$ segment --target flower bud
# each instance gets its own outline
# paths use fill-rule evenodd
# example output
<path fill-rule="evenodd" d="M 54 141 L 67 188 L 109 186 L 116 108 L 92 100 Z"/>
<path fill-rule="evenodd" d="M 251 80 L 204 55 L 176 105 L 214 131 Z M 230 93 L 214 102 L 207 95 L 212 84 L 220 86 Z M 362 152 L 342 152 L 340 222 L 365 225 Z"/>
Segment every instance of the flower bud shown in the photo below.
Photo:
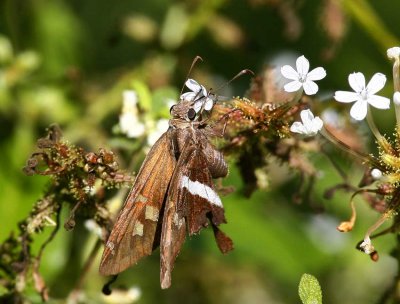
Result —
<path fill-rule="evenodd" d="M 400 56 L 400 47 L 392 47 L 387 50 L 387 55 L 389 59 L 395 60 L 399 58 Z"/>
<path fill-rule="evenodd" d="M 378 180 L 381 179 L 382 175 L 382 171 L 376 168 L 375 168 L 371 170 L 371 175 L 374 180 Z"/>

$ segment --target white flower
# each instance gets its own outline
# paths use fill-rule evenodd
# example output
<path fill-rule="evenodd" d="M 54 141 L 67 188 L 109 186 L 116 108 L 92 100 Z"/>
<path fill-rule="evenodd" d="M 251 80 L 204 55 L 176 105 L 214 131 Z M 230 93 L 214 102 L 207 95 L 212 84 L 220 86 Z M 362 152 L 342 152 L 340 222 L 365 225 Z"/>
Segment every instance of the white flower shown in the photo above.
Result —
<path fill-rule="evenodd" d="M 139 121 L 137 105 L 137 95 L 135 91 L 131 90 L 127 90 L 123 92 L 123 105 L 122 112 L 119 118 L 119 125 L 122 132 L 126 134 L 130 138 L 135 138 L 139 137 L 143 135 L 145 131 L 145 125 Z"/>
<path fill-rule="evenodd" d="M 292 66 L 286 65 L 281 68 L 281 72 L 284 77 L 288 79 L 293 80 L 284 86 L 284 90 L 287 92 L 293 92 L 298 91 L 302 86 L 306 95 L 315 95 L 318 91 L 318 85 L 314 81 L 323 79 L 326 76 L 326 72 L 324 68 L 318 67 L 309 72 L 309 61 L 303 56 L 299 56 L 296 61 L 296 66 L 297 72 Z"/>
<path fill-rule="evenodd" d="M 400 106 L 400 92 L 398 91 L 396 91 L 393 96 L 393 101 L 395 105 Z"/>
<path fill-rule="evenodd" d="M 186 88 L 187 86 L 190 90 L 190 92 L 183 93 L 180 98 L 183 100 L 193 100 L 200 97 L 207 96 L 207 91 L 204 86 L 200 85 L 198 82 L 193 79 L 189 79 L 185 82 Z"/>
<path fill-rule="evenodd" d="M 313 136 L 317 134 L 321 129 L 323 125 L 323 121 L 318 117 L 314 117 L 313 112 L 312 114 L 311 110 L 307 109 L 308 110 L 302 110 L 300 114 L 302 122 L 294 122 L 290 128 L 290 131 L 295 133 L 299 133 L 306 136 Z"/>
<path fill-rule="evenodd" d="M 371 170 L 371 175 L 374 180 L 378 180 L 381 179 L 383 174 L 382 175 L 382 171 L 376 168 L 375 168 Z"/>
<path fill-rule="evenodd" d="M 400 54 L 400 47 L 392 47 L 387 50 L 387 55 L 389 59 L 395 59 L 399 58 Z"/>
<path fill-rule="evenodd" d="M 349 74 L 348 80 L 351 87 L 355 92 L 343 91 L 336 91 L 334 97 L 338 102 L 348 103 L 355 102 L 350 111 L 351 117 L 357 120 L 362 120 L 366 117 L 368 108 L 368 104 L 376 108 L 381 109 L 388 109 L 390 106 L 390 101 L 388 98 L 379 96 L 374 94 L 383 88 L 385 84 L 386 80 L 386 76 L 381 73 L 375 73 L 367 85 L 366 87 L 365 82 L 365 76 L 360 72 Z"/>
<path fill-rule="evenodd" d="M 90 186 L 86 185 L 88 186 L 86 186 L 83 188 L 84 192 L 92 196 L 95 194 L 94 187 Z"/>
<path fill-rule="evenodd" d="M 183 93 L 180 97 L 181 100 L 188 100 L 195 101 L 194 108 L 197 114 L 200 111 L 202 107 L 207 111 L 210 111 L 213 107 L 215 101 L 212 95 L 208 93 L 204 86 L 200 85 L 199 83 L 192 79 L 188 79 L 185 84 L 191 91 L 189 92 Z"/>
<path fill-rule="evenodd" d="M 375 250 L 374 246 L 373 246 L 370 238 L 368 237 L 366 237 L 363 241 L 359 246 L 359 247 L 364 253 L 369 254 L 373 253 Z"/>

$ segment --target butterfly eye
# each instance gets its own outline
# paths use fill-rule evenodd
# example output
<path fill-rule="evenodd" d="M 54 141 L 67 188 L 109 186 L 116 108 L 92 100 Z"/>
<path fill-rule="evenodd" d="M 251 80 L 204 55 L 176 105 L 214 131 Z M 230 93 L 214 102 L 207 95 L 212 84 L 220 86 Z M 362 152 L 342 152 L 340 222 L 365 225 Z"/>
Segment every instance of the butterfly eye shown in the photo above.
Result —
<path fill-rule="evenodd" d="M 173 108 L 177 105 L 172 105 L 170 108 L 169 112 L 171 113 L 169 114 L 172 114 Z"/>
<path fill-rule="evenodd" d="M 187 116 L 189 119 L 190 120 L 194 120 L 196 116 L 196 111 L 192 108 L 191 107 L 188 111 Z"/>

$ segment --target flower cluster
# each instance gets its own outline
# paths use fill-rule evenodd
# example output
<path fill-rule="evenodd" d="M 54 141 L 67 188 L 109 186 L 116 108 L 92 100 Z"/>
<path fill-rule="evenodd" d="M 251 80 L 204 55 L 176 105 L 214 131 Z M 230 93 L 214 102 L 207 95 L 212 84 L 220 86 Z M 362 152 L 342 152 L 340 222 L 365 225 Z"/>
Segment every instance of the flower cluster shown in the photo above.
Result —
<path fill-rule="evenodd" d="M 139 112 L 137 106 L 138 100 L 137 93 L 132 90 L 127 90 L 123 92 L 123 105 L 122 112 L 119 118 L 119 124 L 121 131 L 125 134 L 130 138 L 136 138 L 142 136 L 145 132 L 145 126 L 139 119 Z"/>
<path fill-rule="evenodd" d="M 379 156 L 366 154 L 356 151 L 345 145 L 323 127 L 323 121 L 308 109 L 300 112 L 301 122 L 297 121 L 291 125 L 290 131 L 305 136 L 314 136 L 319 132 L 338 147 L 361 159 L 364 164 L 368 166 L 367 174 L 369 181 L 364 184 L 368 186 L 376 183 L 377 189 L 367 189 L 362 186 L 352 195 L 350 203 L 352 211 L 352 215 L 350 220 L 342 222 L 337 228 L 341 232 L 351 231 L 355 223 L 356 217 L 356 210 L 353 199 L 357 194 L 373 193 L 377 194 L 375 201 L 386 199 L 381 210 L 377 207 L 382 214 L 375 224 L 370 227 L 366 233 L 363 240 L 359 243 L 358 248 L 365 253 L 370 255 L 371 259 L 376 261 L 379 257 L 372 243 L 372 233 L 378 229 L 381 225 L 400 211 L 400 158 L 398 154 L 400 138 L 400 129 L 396 128 L 394 136 L 397 138 L 393 141 L 381 135 L 374 122 L 369 110 L 370 106 L 382 110 L 390 108 L 390 99 L 376 94 L 384 88 L 387 78 L 383 73 L 375 73 L 368 82 L 362 72 L 353 72 L 347 78 L 352 91 L 343 91 L 339 90 L 334 93 L 333 99 L 341 103 L 353 103 L 350 110 L 350 117 L 357 121 L 366 120 L 377 142 L 379 151 Z M 285 92 L 299 92 L 291 103 L 299 102 L 303 91 L 307 95 L 315 95 L 318 91 L 318 85 L 314 82 L 322 79 L 326 76 L 326 72 L 321 66 L 309 71 L 310 67 L 309 61 L 303 56 L 299 56 L 296 61 L 296 69 L 286 64 L 281 69 L 281 74 L 291 81 L 284 86 Z M 393 71 L 394 89 L 393 99 L 398 127 L 400 123 L 400 47 L 392 47 L 387 52 L 388 58 L 394 61 Z"/>
<path fill-rule="evenodd" d="M 366 86 L 365 76 L 360 72 L 356 72 L 349 75 L 348 79 L 350 86 L 355 92 L 345 91 L 336 91 L 334 97 L 337 102 L 348 103 L 355 102 L 350 111 L 350 116 L 356 120 L 363 120 L 367 115 L 369 105 L 379 109 L 388 109 L 390 105 L 390 99 L 375 94 L 384 87 L 386 80 L 386 76 L 381 73 L 376 73 Z M 296 61 L 296 71 L 291 65 L 285 65 L 280 69 L 283 76 L 291 81 L 284 86 L 285 92 L 295 92 L 301 90 L 307 95 L 315 95 L 318 91 L 318 85 L 314 82 L 325 78 L 326 72 L 324 68 L 318 67 L 310 71 L 310 66 L 309 61 L 303 56 L 299 56 Z M 315 136 L 322 128 L 322 122 L 319 117 L 315 117 L 309 109 L 308 111 L 301 114 L 302 122 L 295 122 L 290 129 L 292 132 L 299 133 L 306 136 Z M 396 92 L 393 99 L 400 103 L 400 92 Z M 394 50 L 390 52 L 390 56 L 394 56 L 398 53 Z"/>

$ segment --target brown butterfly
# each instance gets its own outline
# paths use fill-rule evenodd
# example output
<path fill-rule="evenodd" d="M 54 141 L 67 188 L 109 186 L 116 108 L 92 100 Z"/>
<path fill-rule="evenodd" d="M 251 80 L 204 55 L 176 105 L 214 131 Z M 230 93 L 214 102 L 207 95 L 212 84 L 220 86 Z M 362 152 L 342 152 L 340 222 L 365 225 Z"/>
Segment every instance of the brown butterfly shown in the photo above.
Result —
<path fill-rule="evenodd" d="M 100 266 L 100 273 L 104 275 L 113 275 L 118 274 L 137 262 L 143 257 L 151 254 L 160 245 L 160 279 L 163 290 L 171 286 L 171 275 L 176 257 L 179 253 L 187 234 L 191 236 L 210 224 L 213 229 L 217 244 L 223 254 L 233 249 L 233 242 L 217 227 L 222 223 L 226 223 L 223 205 L 213 186 L 213 178 L 225 177 L 228 172 L 228 167 L 222 154 L 209 142 L 208 137 L 213 134 L 213 129 L 202 116 L 205 112 L 212 110 L 213 105 L 216 100 L 216 96 L 207 92 L 205 88 L 192 79 L 188 79 L 185 84 L 191 91 L 181 95 L 180 101 L 171 108 L 170 112 L 172 117 L 169 122 L 169 128 L 154 145 L 145 159 L 129 194 L 106 243 Z"/>

